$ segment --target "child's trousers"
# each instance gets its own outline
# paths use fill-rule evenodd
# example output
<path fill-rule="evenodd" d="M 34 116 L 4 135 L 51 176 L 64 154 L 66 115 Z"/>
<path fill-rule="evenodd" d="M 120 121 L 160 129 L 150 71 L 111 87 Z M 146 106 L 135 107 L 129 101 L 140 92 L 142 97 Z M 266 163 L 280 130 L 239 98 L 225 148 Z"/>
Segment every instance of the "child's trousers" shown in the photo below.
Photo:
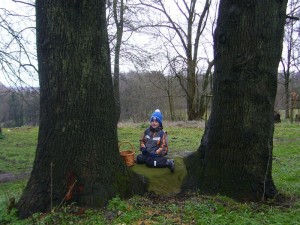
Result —
<path fill-rule="evenodd" d="M 138 164 L 142 164 L 146 163 L 147 166 L 150 167 L 164 168 L 167 167 L 166 162 L 167 162 L 167 158 L 163 157 L 164 156 L 151 157 L 144 155 L 141 154 L 137 156 L 137 162 Z"/>

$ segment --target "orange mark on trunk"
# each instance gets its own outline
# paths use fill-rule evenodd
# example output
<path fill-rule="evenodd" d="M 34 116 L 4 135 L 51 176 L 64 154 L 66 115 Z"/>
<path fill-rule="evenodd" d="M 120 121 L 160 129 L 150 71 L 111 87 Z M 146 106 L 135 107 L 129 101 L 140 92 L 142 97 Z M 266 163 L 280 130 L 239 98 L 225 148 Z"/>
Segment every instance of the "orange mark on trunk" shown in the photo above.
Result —
<path fill-rule="evenodd" d="M 78 195 L 83 192 L 84 187 L 83 186 L 82 184 L 78 184 L 78 180 L 74 173 L 70 172 L 67 177 L 67 193 L 64 198 L 65 201 L 68 201 L 73 199 L 74 197 L 74 195 Z"/>

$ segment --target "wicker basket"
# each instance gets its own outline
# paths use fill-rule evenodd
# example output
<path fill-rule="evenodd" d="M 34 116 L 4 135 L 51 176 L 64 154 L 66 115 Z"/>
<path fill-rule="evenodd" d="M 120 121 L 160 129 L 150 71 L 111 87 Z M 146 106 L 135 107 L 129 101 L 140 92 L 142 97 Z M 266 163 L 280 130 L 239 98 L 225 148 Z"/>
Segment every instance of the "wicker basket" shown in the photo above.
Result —
<path fill-rule="evenodd" d="M 133 145 L 129 142 L 123 142 L 119 144 L 119 148 L 120 154 L 122 157 L 126 165 L 130 167 L 134 165 L 134 153 L 135 153 Z M 129 144 L 131 146 L 131 150 L 122 150 L 122 152 L 120 148 L 122 144 L 123 145 L 124 144 Z"/>

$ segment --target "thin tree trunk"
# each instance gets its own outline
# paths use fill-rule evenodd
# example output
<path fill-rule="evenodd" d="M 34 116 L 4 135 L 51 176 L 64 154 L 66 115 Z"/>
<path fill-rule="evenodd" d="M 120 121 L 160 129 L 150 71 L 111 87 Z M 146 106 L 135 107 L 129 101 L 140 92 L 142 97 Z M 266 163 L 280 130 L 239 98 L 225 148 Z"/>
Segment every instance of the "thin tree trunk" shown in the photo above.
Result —
<path fill-rule="evenodd" d="M 289 116 L 293 117 L 292 116 L 289 111 L 290 107 L 290 92 L 289 88 L 290 80 L 290 70 L 292 66 L 292 52 L 295 44 L 293 42 L 293 36 L 294 30 L 293 21 L 291 24 L 287 24 L 288 29 L 287 33 L 289 34 L 288 40 L 287 51 L 287 59 L 286 72 L 284 69 L 284 79 L 285 97 L 285 119 L 287 119 L 291 117 Z M 293 118 L 290 119 L 292 120 Z"/>
<path fill-rule="evenodd" d="M 170 113 L 171 117 L 171 121 L 174 121 L 175 120 L 175 116 L 174 105 L 172 93 L 169 93 L 173 90 L 171 89 L 173 88 L 167 90 L 167 91 L 169 106 Z"/>
<path fill-rule="evenodd" d="M 274 104 L 277 85 L 277 70 L 281 54 L 287 0 L 282 1 L 264 0 L 245 3 L 228 0 L 221 0 L 220 4 L 218 21 L 214 39 L 215 69 L 213 90 L 212 109 L 208 123 L 198 151 L 186 158 L 186 162 L 188 173 L 186 188 L 200 188 L 203 192 L 211 194 L 221 193 L 242 200 L 260 200 L 266 197 L 273 197 L 276 193 L 276 189 L 272 179 L 272 158 L 274 125 L 273 118 Z"/>
<path fill-rule="evenodd" d="M 110 63 L 105 11 L 105 1 L 90 0 L 84 1 L 36 0 L 37 36 L 37 46 L 40 87 L 40 124 L 37 149 L 32 173 L 25 189 L 17 205 L 20 217 L 27 217 L 36 212 L 49 211 L 52 206 L 58 206 L 62 203 L 76 201 L 79 205 L 101 207 L 117 194 L 124 198 L 145 191 L 145 184 L 125 166 L 118 152 L 117 125 L 115 118 L 115 105 L 110 67 Z"/>
<path fill-rule="evenodd" d="M 196 80 L 195 67 L 194 63 L 192 59 L 189 59 L 190 63 L 188 63 L 188 72 L 189 70 L 187 77 L 187 108 L 188 120 L 198 120 L 202 117 L 200 109 L 204 107 L 198 104 L 201 104 L 201 101 L 198 101 L 197 95 L 198 95 L 197 85 Z"/>
<path fill-rule="evenodd" d="M 290 117 L 290 100 L 289 85 L 289 79 L 287 80 L 285 79 L 284 87 L 285 93 L 285 119 L 291 118 Z"/>
<path fill-rule="evenodd" d="M 115 51 L 114 69 L 114 93 L 116 109 L 116 121 L 119 121 L 121 112 L 120 96 L 119 85 L 120 74 L 119 67 L 120 48 L 120 43 L 117 43 Z"/>
<path fill-rule="evenodd" d="M 115 56 L 114 63 L 114 93 L 116 108 L 116 120 L 118 123 L 120 116 L 121 112 L 120 95 L 119 87 L 120 67 L 120 55 L 121 45 L 123 33 L 123 22 L 124 8 L 124 4 L 123 0 L 121 0 L 120 5 L 120 7 L 118 11 L 117 8 L 117 1 L 119 0 L 114 0 L 113 3 L 113 9 L 114 19 L 116 26 L 117 29 L 116 36 Z M 119 10 L 119 19 L 118 16 L 118 12 Z"/>

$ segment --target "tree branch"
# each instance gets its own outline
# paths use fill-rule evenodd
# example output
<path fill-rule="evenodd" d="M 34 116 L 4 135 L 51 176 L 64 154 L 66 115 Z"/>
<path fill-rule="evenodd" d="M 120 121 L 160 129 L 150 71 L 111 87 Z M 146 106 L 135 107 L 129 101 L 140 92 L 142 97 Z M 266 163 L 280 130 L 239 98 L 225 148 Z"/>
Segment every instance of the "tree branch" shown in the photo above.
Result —
<path fill-rule="evenodd" d="M 20 3 L 34 7 L 35 7 L 35 4 L 30 3 L 22 1 L 16 0 L 12 0 L 13 2 Z"/>
<path fill-rule="evenodd" d="M 300 18 L 298 17 L 287 15 L 286 14 L 286 18 L 293 20 L 297 20 L 296 21 L 300 20 Z"/>

